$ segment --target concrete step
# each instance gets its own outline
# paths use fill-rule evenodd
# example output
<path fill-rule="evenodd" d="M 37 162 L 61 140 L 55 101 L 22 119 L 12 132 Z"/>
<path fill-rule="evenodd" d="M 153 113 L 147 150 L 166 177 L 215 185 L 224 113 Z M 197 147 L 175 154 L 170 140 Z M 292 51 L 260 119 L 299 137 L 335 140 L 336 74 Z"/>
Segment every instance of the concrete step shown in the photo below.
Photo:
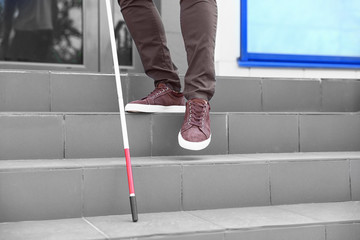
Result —
<path fill-rule="evenodd" d="M 207 155 L 261 153 L 346 151 L 360 151 L 360 113 L 256 113 L 211 113 L 212 141 L 209 147 L 204 150 L 196 152 L 182 149 L 178 144 L 177 137 L 183 121 L 183 114 L 127 114 L 128 129 L 132 156 L 138 156 Z M 118 114 L 114 113 L 4 113 L 0 114 L 0 160 L 23 159 L 55 159 L 123 157 L 120 121 Z"/>
<path fill-rule="evenodd" d="M 77 239 L 97 240 L 106 239 L 128 239 L 151 240 L 159 239 L 184 240 L 222 240 L 245 239 L 264 240 L 287 239 L 338 240 L 358 240 L 360 235 L 360 202 L 340 202 L 336 203 L 325 203 L 241 208 L 195 211 L 183 211 L 163 213 L 139 214 L 139 222 L 133 224 L 129 215 L 90 217 L 45 221 L 6 223 L 0 224 L 0 237 L 7 240 L 18 240 Z"/>
<path fill-rule="evenodd" d="M 308 203 L 360 201 L 360 152 L 333 152 L 321 153 L 312 153 L 222 155 L 218 156 L 192 156 L 137 158 L 132 158 L 136 192 L 139 212 L 144 213 L 165 212 L 261 206 Z M 123 158 L 103 159 L 32 160 L 0 160 L 0 222 L 8 222 L 86 217 L 129 214 L 129 201 L 125 163 Z"/>
<path fill-rule="evenodd" d="M 239 78 L 218 76 L 217 81 L 216 93 L 211 102 L 213 112 L 354 112 L 360 110 L 360 82 L 356 79 L 311 79 L 257 78 Z M 114 75 L 109 74 L 78 73 L 43 71 L 28 71 L 0 70 L 0 111 L 41 112 L 118 112 L 117 97 Z M 146 96 L 153 88 L 153 81 L 143 74 L 123 74 L 122 78 L 124 99 L 124 103 Z"/>

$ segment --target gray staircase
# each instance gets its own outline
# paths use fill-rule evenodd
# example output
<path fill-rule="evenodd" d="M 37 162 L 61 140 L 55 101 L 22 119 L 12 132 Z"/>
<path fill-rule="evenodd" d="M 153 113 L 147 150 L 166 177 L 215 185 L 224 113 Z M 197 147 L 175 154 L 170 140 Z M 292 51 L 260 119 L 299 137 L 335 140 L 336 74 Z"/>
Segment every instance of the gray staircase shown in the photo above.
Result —
<path fill-rule="evenodd" d="M 359 240 L 360 208 L 360 81 L 338 79 L 281 79 L 217 77 L 217 93 L 211 102 L 212 143 L 207 149 L 197 152 L 183 150 L 178 146 L 177 135 L 183 120 L 182 114 L 127 114 L 131 153 L 140 218 L 139 223 L 131 223 L 125 166 L 114 76 L 106 74 L 0 70 L 0 239 L 141 239 L 145 240 L 156 239 L 284 239 Z M 122 76 L 125 102 L 143 97 L 153 88 L 152 81 L 142 74 Z"/>
<path fill-rule="evenodd" d="M 212 110 L 211 121 L 213 132 L 213 141 L 208 149 L 195 153 L 201 155 L 297 152 L 339 151 L 360 151 L 360 116 L 358 112 L 360 105 L 360 81 L 355 80 L 303 79 L 273 79 L 217 77 L 217 93 L 211 102 Z M 120 122 L 118 117 L 117 97 L 114 76 L 109 74 L 47 72 L 41 71 L 10 71 L 0 70 L 0 159 L 40 159 L 119 157 L 123 156 L 121 148 Z M 190 155 L 195 154 L 180 148 L 177 143 L 177 133 L 181 126 L 183 118 L 181 114 L 127 114 L 132 156 L 153 156 Z M 153 87 L 152 81 L 143 75 L 123 75 L 124 102 L 144 97 Z"/>

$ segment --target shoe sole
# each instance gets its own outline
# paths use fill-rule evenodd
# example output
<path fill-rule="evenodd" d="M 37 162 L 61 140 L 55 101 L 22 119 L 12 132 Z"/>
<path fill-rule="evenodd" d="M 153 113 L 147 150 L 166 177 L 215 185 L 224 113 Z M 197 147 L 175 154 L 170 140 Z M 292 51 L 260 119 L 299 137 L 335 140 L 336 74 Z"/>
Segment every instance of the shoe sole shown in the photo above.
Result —
<path fill-rule="evenodd" d="M 211 134 L 210 137 L 208 139 L 201 142 L 191 142 L 186 140 L 182 137 L 181 132 L 179 132 L 178 137 L 178 142 L 181 147 L 188 150 L 198 151 L 204 149 L 210 144 L 211 140 Z"/>
<path fill-rule="evenodd" d="M 154 105 L 134 104 L 127 104 L 125 107 L 125 111 L 130 112 L 135 112 L 154 113 L 185 113 L 185 106 L 173 106 L 175 105 L 170 106 Z"/>

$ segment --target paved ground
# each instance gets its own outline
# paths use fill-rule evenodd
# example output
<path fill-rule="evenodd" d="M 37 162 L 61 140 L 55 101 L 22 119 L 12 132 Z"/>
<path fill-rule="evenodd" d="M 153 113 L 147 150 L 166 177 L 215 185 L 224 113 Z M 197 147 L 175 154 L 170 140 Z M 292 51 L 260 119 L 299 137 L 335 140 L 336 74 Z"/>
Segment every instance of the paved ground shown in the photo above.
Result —
<path fill-rule="evenodd" d="M 280 237 L 284 239 L 310 239 L 333 240 L 337 239 L 348 240 L 358 240 L 360 235 L 360 202 L 341 202 L 337 203 L 306 204 L 224 209 L 180 212 L 157 213 L 139 214 L 139 222 L 133 223 L 130 215 L 123 215 L 56 220 L 12 223 L 0 223 L 0 239 L 9 240 L 25 239 L 30 240 L 53 240 L 64 239 L 68 240 L 97 239 L 141 239 L 145 240 L 156 239 L 211 239 L 227 240 L 236 239 L 276 239 Z"/>

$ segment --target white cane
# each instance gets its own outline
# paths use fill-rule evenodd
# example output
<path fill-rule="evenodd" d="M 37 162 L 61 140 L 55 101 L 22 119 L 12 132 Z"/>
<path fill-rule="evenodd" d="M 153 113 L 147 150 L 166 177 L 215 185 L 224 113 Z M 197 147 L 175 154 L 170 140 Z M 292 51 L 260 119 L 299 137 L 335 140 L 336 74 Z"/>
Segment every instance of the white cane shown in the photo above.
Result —
<path fill-rule="evenodd" d="M 126 122 L 124 106 L 122 91 L 121 83 L 119 66 L 116 46 L 112 15 L 110 0 L 106 0 L 106 5 L 110 38 L 113 60 L 115 74 L 119 108 L 121 124 L 123 139 L 123 145 L 125 154 L 127 174 L 128 180 L 130 199 L 130 204 L 133 222 L 138 222 L 138 217 L 136 199 L 134 185 L 132 170 L 130 156 L 128 136 Z"/>

